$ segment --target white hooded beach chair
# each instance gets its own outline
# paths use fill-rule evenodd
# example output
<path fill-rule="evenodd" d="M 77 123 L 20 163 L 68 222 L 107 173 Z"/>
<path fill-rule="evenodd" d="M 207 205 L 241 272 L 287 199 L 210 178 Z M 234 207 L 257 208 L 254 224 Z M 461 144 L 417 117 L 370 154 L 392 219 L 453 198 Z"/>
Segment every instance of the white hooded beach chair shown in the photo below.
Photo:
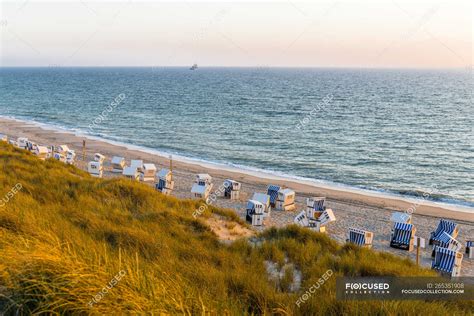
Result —
<path fill-rule="evenodd" d="M 37 144 L 31 141 L 27 140 L 26 143 L 26 147 L 25 149 L 31 152 L 34 152 L 35 148 L 36 150 Z"/>
<path fill-rule="evenodd" d="M 122 173 L 123 176 L 131 180 L 135 181 L 139 181 L 140 175 L 140 174 L 136 168 L 129 166 L 131 167 L 125 167 Z"/>
<path fill-rule="evenodd" d="M 294 223 L 300 226 L 305 227 L 309 227 L 309 222 L 305 211 L 301 211 L 294 219 Z"/>
<path fill-rule="evenodd" d="M 280 189 L 277 193 L 277 197 L 275 203 L 275 207 L 277 210 L 284 211 L 291 211 L 295 210 L 295 191 L 294 191 L 290 189 L 286 188 L 284 189 Z"/>
<path fill-rule="evenodd" d="M 39 159 L 44 160 L 48 157 L 49 152 L 47 147 L 45 146 L 36 146 L 36 147 L 33 153 L 34 153 Z"/>
<path fill-rule="evenodd" d="M 317 219 L 312 218 L 308 218 L 309 226 L 311 228 L 319 232 L 324 233 L 326 232 L 326 228 L 325 226 L 331 222 L 336 221 L 336 218 L 332 210 L 333 209 L 326 209 L 325 207 L 325 209 Z"/>
<path fill-rule="evenodd" d="M 445 219 L 441 219 L 437 228 L 436 231 L 432 232 L 430 236 L 429 244 L 436 245 L 440 244 L 441 240 L 440 239 L 444 232 L 446 232 L 446 233 L 454 238 L 456 238 L 458 234 L 459 230 L 458 225 L 454 222 Z"/>
<path fill-rule="evenodd" d="M 349 237 L 346 241 L 355 244 L 362 247 L 371 248 L 372 246 L 373 237 L 373 233 L 371 232 L 355 228 L 350 228 L 349 231 Z"/>
<path fill-rule="evenodd" d="M 126 164 L 125 158 L 123 157 L 118 156 L 114 156 L 111 161 L 112 168 L 112 172 L 117 173 L 123 173 L 123 170 Z"/>
<path fill-rule="evenodd" d="M 392 232 L 390 245 L 391 247 L 411 251 L 414 247 L 414 241 L 416 230 L 416 228 L 411 224 L 400 222 L 395 222 Z"/>
<path fill-rule="evenodd" d="M 172 191 L 174 188 L 174 182 L 172 179 L 172 173 L 169 169 L 163 168 L 156 174 L 158 181 L 155 185 L 156 189 L 164 194 L 169 195 Z"/>
<path fill-rule="evenodd" d="M 95 153 L 94 156 L 94 161 L 98 162 L 102 164 L 104 163 L 106 157 L 103 155 L 99 153 Z"/>
<path fill-rule="evenodd" d="M 143 160 L 131 160 L 131 162 L 130 167 L 135 168 L 138 172 L 142 172 L 143 168 Z"/>
<path fill-rule="evenodd" d="M 411 215 L 408 214 L 404 212 L 394 212 L 391 214 L 391 218 L 390 220 L 395 223 L 402 223 L 411 224 L 412 219 Z"/>
<path fill-rule="evenodd" d="M 65 163 L 66 162 L 66 158 L 64 154 L 60 153 L 54 153 L 53 158 L 57 160 Z"/>
<path fill-rule="evenodd" d="M 70 150 L 68 146 L 66 145 L 61 145 L 54 148 L 54 150 L 55 152 L 60 153 L 64 155 L 66 155 L 67 151 L 69 151 Z"/>
<path fill-rule="evenodd" d="M 195 198 L 203 199 L 207 200 L 213 185 L 212 182 L 212 177 L 208 174 L 198 174 L 197 173 L 195 182 L 192 187 L 191 192 Z"/>
<path fill-rule="evenodd" d="M 251 199 L 252 200 L 257 201 L 263 204 L 264 206 L 264 215 L 265 217 L 269 217 L 271 213 L 270 196 L 264 193 L 260 193 L 256 192 L 257 193 L 254 193 Z"/>
<path fill-rule="evenodd" d="M 28 138 L 22 137 L 18 137 L 16 143 L 17 143 L 17 147 L 23 149 L 27 149 L 27 146 Z"/>
<path fill-rule="evenodd" d="M 103 174 L 103 167 L 101 163 L 96 161 L 90 161 L 88 164 L 88 170 L 89 174 L 95 177 L 97 177 L 102 178 Z"/>
<path fill-rule="evenodd" d="M 333 209 L 325 209 L 316 221 L 317 222 L 319 222 L 321 226 L 324 226 L 331 222 L 337 221 L 336 220 L 336 218 L 332 210 Z"/>
<path fill-rule="evenodd" d="M 247 202 L 246 213 L 246 221 L 250 223 L 251 223 L 252 226 L 261 226 L 263 225 L 264 215 L 264 205 L 258 201 L 250 200 Z"/>
<path fill-rule="evenodd" d="M 435 253 L 431 268 L 443 274 L 446 274 L 452 277 L 459 277 L 461 274 L 461 269 L 463 254 L 460 252 L 437 246 L 434 246 L 434 253 Z"/>
<path fill-rule="evenodd" d="M 68 150 L 66 154 L 66 163 L 69 164 L 74 164 L 75 159 L 76 155 L 74 150 Z"/>
<path fill-rule="evenodd" d="M 224 182 L 224 189 L 225 187 L 224 193 L 224 197 L 228 198 L 232 200 L 235 200 L 239 198 L 241 187 L 241 183 L 238 182 L 230 179 L 226 179 Z"/>
<path fill-rule="evenodd" d="M 154 163 L 144 163 L 143 166 L 142 172 L 140 174 L 140 180 L 145 182 L 152 181 L 154 182 L 157 169 Z"/>
<path fill-rule="evenodd" d="M 209 197 L 210 191 L 208 186 L 204 185 L 200 185 L 196 183 L 194 183 L 191 189 L 191 192 L 195 198 L 208 200 L 206 199 Z"/>
<path fill-rule="evenodd" d="M 207 185 L 211 185 L 212 183 L 212 177 L 208 174 L 197 174 L 196 177 L 195 183 L 202 186 Z"/>

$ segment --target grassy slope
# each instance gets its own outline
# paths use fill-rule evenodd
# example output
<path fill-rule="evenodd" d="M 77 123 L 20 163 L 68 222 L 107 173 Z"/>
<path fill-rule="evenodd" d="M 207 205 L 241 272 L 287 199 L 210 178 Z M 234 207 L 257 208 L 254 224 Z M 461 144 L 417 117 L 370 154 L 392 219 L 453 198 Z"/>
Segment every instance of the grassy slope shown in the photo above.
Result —
<path fill-rule="evenodd" d="M 205 311 L 214 314 L 276 313 L 309 315 L 372 314 L 453 314 L 452 307 L 460 315 L 468 312 L 468 303 L 382 302 L 339 302 L 335 300 L 335 276 L 331 277 L 309 300 L 298 308 L 295 304 L 298 297 L 319 279 L 324 272 L 331 268 L 338 275 L 432 275 L 431 271 L 415 267 L 410 261 L 356 247 L 339 245 L 325 236 L 294 227 L 277 230 L 272 228 L 261 235 L 263 242 L 254 247 L 244 239 L 229 245 L 222 244 L 200 219 L 195 221 L 190 214 L 203 202 L 183 200 L 163 196 L 148 186 L 122 179 L 106 180 L 94 179 L 82 171 L 55 161 L 40 161 L 31 155 L 0 142 L 0 199 L 16 184 L 20 182 L 24 188 L 0 209 L 0 312 L 27 314 L 48 311 L 59 313 L 91 313 L 104 314 L 158 312 L 199 314 Z M 289 293 L 284 284 L 276 285 L 268 280 L 264 264 L 266 258 L 283 264 L 285 256 L 303 272 L 301 293 Z M 126 272 L 122 280 L 91 308 L 88 303 L 121 269 Z M 210 209 L 225 215 L 225 210 Z"/>

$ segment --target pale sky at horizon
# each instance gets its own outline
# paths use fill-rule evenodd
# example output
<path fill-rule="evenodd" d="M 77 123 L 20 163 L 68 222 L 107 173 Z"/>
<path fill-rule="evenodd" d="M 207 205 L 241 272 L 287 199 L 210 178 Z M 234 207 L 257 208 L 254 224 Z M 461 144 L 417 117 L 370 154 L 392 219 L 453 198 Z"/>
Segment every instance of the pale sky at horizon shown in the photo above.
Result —
<path fill-rule="evenodd" d="M 364 67 L 463 68 L 473 64 L 472 55 L 473 31 L 472 1 L 386 0 L 336 1 L 260 1 L 178 2 L 157 1 L 73 1 L 51 2 L 28 0 L 2 2 L 0 26 L 1 42 L 1 66 L 188 66 L 194 62 L 201 66 L 300 67 Z"/>

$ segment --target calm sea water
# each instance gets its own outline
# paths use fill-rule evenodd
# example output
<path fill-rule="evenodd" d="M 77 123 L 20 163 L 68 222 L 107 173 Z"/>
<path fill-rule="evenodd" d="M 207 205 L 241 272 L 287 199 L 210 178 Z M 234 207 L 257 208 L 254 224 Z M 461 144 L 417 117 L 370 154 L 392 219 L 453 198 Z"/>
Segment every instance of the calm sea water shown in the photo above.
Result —
<path fill-rule="evenodd" d="M 351 186 L 414 196 L 429 192 L 431 199 L 474 206 L 474 171 L 472 77 L 468 71 L 402 70 L 275 69 L 201 68 L 193 72 L 186 68 L 2 68 L 0 72 L 0 115 L 46 123 L 88 133 L 108 139 L 205 160 L 255 168 Z M 122 93 L 124 100 L 108 107 Z"/>

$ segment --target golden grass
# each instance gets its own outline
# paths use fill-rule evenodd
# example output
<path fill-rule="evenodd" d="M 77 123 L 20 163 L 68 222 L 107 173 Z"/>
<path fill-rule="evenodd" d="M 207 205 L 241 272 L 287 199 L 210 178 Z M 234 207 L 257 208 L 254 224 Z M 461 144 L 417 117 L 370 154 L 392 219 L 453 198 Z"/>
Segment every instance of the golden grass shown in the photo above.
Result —
<path fill-rule="evenodd" d="M 245 314 L 320 315 L 372 315 L 421 314 L 426 315 L 469 314 L 470 304 L 457 302 L 450 303 L 413 301 L 401 302 L 341 302 L 335 300 L 335 275 L 435 275 L 431 271 L 416 267 L 412 262 L 389 255 L 351 246 L 341 246 L 326 236 L 292 226 L 285 229 L 270 229 L 258 236 L 258 243 L 251 243 L 245 239 L 240 239 L 229 245 L 221 243 L 205 223 L 205 219 L 211 211 L 227 218 L 232 228 L 239 219 L 230 211 L 209 206 L 202 218 L 194 219 L 191 214 L 203 201 L 182 200 L 162 195 L 146 185 L 121 179 L 96 179 L 76 168 L 52 160 L 42 161 L 25 152 L 0 142 L 0 198 L 19 182 L 23 188 L 0 209 L 0 311 L 7 315 L 52 314 L 187 314 L 240 315 Z M 294 271 L 286 271 L 280 287 L 270 280 L 265 267 L 266 259 L 281 266 L 288 260 L 302 273 L 302 288 L 296 293 L 288 291 Z M 298 308 L 295 303 L 299 296 L 329 269 L 335 273 L 307 302 Z M 91 301 L 122 270 L 125 275 L 96 302 L 90 306 Z"/>

